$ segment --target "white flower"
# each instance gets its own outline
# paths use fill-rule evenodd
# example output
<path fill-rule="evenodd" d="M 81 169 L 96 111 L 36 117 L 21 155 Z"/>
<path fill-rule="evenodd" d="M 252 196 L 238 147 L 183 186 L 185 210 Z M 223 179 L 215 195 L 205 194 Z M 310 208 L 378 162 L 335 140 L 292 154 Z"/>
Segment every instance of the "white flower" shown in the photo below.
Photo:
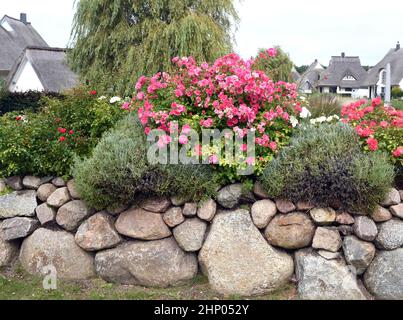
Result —
<path fill-rule="evenodd" d="M 114 97 L 113 96 L 110 100 L 110 103 L 113 104 L 117 102 L 120 102 L 121 100 L 121 98 L 117 96 Z"/>
<path fill-rule="evenodd" d="M 106 96 L 102 96 L 97 99 L 99 100 L 104 100 L 108 98 Z"/>
<path fill-rule="evenodd" d="M 290 117 L 290 121 L 292 125 L 292 127 L 296 127 L 299 123 L 296 117 L 292 116 Z"/>
<path fill-rule="evenodd" d="M 301 113 L 300 112 L 300 117 L 303 119 L 309 118 L 311 116 L 311 112 L 305 107 L 303 107 Z"/>
<path fill-rule="evenodd" d="M 301 101 L 302 100 L 305 101 L 306 99 L 306 97 L 305 96 L 301 96 L 299 97 Z"/>

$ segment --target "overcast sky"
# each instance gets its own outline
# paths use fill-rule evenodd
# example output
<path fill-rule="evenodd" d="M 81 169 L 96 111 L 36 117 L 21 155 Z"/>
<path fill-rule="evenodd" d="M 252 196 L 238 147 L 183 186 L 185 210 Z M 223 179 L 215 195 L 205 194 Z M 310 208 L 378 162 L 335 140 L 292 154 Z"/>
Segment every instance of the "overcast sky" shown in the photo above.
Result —
<path fill-rule="evenodd" d="M 324 0 L 320 1 L 316 0 L 244 0 L 238 6 L 241 19 L 240 25 L 236 35 L 237 42 L 236 51 L 244 57 L 248 58 L 256 53 L 258 48 L 279 45 L 290 54 L 294 62 L 298 65 L 311 63 L 317 57 L 322 64 L 327 64 L 331 55 L 339 55 L 343 50 L 348 55 L 359 55 L 363 65 L 375 65 L 398 40 L 403 41 L 403 1 L 391 0 L 382 0 L 382 5 L 386 9 L 383 13 L 374 2 L 366 0 L 340 0 L 336 1 Z M 0 0 L 0 17 L 5 14 L 18 18 L 20 12 L 26 12 L 29 20 L 50 46 L 64 47 L 68 43 L 74 11 L 73 6 L 75 0 Z"/>

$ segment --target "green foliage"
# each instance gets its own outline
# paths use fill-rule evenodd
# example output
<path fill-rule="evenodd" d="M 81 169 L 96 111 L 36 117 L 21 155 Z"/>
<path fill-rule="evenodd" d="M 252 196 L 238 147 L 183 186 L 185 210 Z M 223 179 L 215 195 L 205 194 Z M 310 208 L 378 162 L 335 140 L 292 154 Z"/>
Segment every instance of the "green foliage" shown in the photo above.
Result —
<path fill-rule="evenodd" d="M 384 197 L 388 189 L 392 185 L 394 176 L 394 169 L 383 154 L 377 153 L 367 155 L 362 152 L 358 140 L 358 135 L 348 125 L 340 124 L 324 124 L 318 127 L 312 126 L 305 126 L 300 129 L 293 138 L 290 146 L 284 149 L 278 156 L 265 170 L 261 178 L 261 182 L 271 197 L 282 197 L 294 201 L 308 201 L 319 206 L 329 206 L 337 200 L 344 209 L 367 212 L 372 210 Z"/>
<path fill-rule="evenodd" d="M 312 114 L 311 118 L 316 118 L 322 116 L 326 116 L 328 117 L 334 115 L 340 115 L 341 110 L 342 106 L 342 101 L 339 96 L 335 94 L 327 93 L 317 93 L 309 96 L 308 99 L 308 108 Z"/>
<path fill-rule="evenodd" d="M 129 115 L 118 123 L 116 128 L 106 134 L 95 148 L 91 156 L 83 160 L 78 159 L 75 164 L 73 172 L 77 189 L 81 196 L 93 207 L 99 209 L 103 209 L 111 205 L 122 205 L 128 203 L 133 199 L 142 178 L 145 174 L 148 168 L 146 161 L 146 141 L 142 126 L 135 116 Z"/>
<path fill-rule="evenodd" d="M 292 69 L 294 65 L 290 58 L 288 54 L 283 51 L 279 46 L 276 46 L 277 54 L 276 56 L 269 59 L 265 58 L 264 55 L 266 51 L 265 49 L 260 49 L 253 66 L 254 69 L 262 71 L 267 75 L 274 81 L 276 82 L 278 81 L 293 82 L 292 73 Z"/>
<path fill-rule="evenodd" d="M 392 101 L 391 104 L 393 107 L 399 110 L 403 110 L 403 100 L 396 99 Z"/>
<path fill-rule="evenodd" d="M 59 99 L 63 99 L 63 95 L 57 93 L 47 92 L 32 91 L 20 92 L 11 92 L 4 90 L 0 90 L 0 115 L 4 114 L 8 112 L 17 111 L 21 111 L 27 109 L 33 111 L 37 111 L 43 106 L 42 99 L 44 97 Z"/>
<path fill-rule="evenodd" d="M 295 66 L 296 71 L 301 75 L 303 74 L 308 70 L 309 66 L 310 65 L 304 65 L 300 66 Z"/>
<path fill-rule="evenodd" d="M 67 94 L 63 100 L 49 98 L 45 98 L 40 102 L 45 106 L 37 113 L 30 111 L 8 113 L 0 118 L 0 176 L 26 175 L 27 174 L 68 176 L 75 155 L 86 156 L 98 142 L 103 132 L 112 127 L 116 121 L 122 117 L 123 112 L 119 107 L 98 100 L 81 90 L 77 90 Z"/>
<path fill-rule="evenodd" d="M 392 98 L 394 99 L 398 99 L 403 97 L 403 90 L 399 87 L 393 87 L 392 90 L 391 95 L 392 93 Z"/>
<path fill-rule="evenodd" d="M 80 73 L 83 79 L 88 81 L 100 91 L 112 90 L 116 92 L 130 94 L 135 80 L 141 75 L 150 75 L 160 71 L 172 71 L 171 59 L 176 56 L 192 56 L 199 62 L 205 61 L 210 62 L 232 50 L 232 34 L 233 22 L 237 23 L 238 16 L 232 0 L 205 0 L 201 1 L 165 0 L 80 0 L 77 5 L 72 34 L 72 43 L 74 47 L 69 56 L 73 68 Z"/>

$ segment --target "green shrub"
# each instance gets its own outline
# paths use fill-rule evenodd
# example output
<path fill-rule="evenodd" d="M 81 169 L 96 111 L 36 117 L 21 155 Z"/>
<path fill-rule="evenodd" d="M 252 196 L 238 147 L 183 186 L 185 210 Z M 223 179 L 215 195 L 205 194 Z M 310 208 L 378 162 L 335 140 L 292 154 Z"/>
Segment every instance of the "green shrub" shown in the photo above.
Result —
<path fill-rule="evenodd" d="M 374 153 L 370 155 L 362 153 L 358 140 L 358 135 L 347 125 L 340 123 L 336 124 L 324 124 L 318 127 L 310 126 L 303 126 L 293 138 L 289 147 L 285 148 L 265 170 L 261 178 L 261 182 L 271 197 L 282 197 L 294 201 L 308 201 L 319 206 L 329 206 L 333 203 L 339 202 L 343 208 L 353 211 L 371 211 L 384 197 L 388 189 L 392 185 L 394 176 L 394 167 L 388 163 L 386 156 L 380 153 Z"/>
<path fill-rule="evenodd" d="M 392 90 L 391 94 L 393 99 L 398 99 L 403 97 L 403 90 L 399 87 L 393 87 Z"/>
<path fill-rule="evenodd" d="M 35 91 L 17 92 L 11 92 L 4 90 L 0 90 L 0 115 L 9 112 L 27 110 L 34 111 L 38 111 L 43 105 L 42 98 L 46 97 L 63 100 L 63 95 L 58 93 L 46 92 Z"/>
<path fill-rule="evenodd" d="M 101 101 L 82 90 L 76 90 L 66 94 L 63 100 L 51 98 L 42 98 L 43 108 L 38 112 L 29 111 L 8 113 L 0 117 L 0 176 L 24 175 L 28 174 L 68 176 L 75 156 L 87 156 L 98 142 L 104 132 L 111 128 L 119 119 L 123 117 L 124 113 L 118 105 L 112 105 L 105 101 Z"/>
<path fill-rule="evenodd" d="M 130 115 L 118 123 L 116 128 L 106 134 L 95 148 L 91 156 L 83 160 L 77 160 L 73 170 L 77 189 L 81 196 L 93 207 L 99 209 L 103 209 L 114 204 L 119 206 L 130 202 L 134 197 L 148 168 L 146 161 L 146 142 L 142 127 L 137 118 Z"/>
<path fill-rule="evenodd" d="M 311 118 L 316 118 L 322 116 L 326 116 L 339 115 L 342 107 L 342 101 L 339 96 L 335 94 L 327 93 L 318 93 L 308 96 L 308 108 L 312 114 Z"/>

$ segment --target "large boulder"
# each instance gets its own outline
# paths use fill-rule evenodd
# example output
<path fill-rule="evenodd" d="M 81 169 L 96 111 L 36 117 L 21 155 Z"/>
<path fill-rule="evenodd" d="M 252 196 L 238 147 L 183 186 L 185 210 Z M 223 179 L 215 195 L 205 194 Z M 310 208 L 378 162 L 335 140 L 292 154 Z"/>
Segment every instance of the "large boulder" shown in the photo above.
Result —
<path fill-rule="evenodd" d="M 368 241 L 373 241 L 377 237 L 378 231 L 377 227 L 374 221 L 368 217 L 366 216 L 361 216 L 357 218 L 356 217 L 353 227 L 354 232 L 356 236 L 363 240 Z"/>
<path fill-rule="evenodd" d="M 16 191 L 6 195 L 0 197 L 0 219 L 4 219 L 16 217 L 20 216 L 32 217 L 35 213 L 35 208 L 37 207 L 36 192 L 32 190 L 25 191 Z"/>
<path fill-rule="evenodd" d="M 157 196 L 155 197 L 148 197 L 144 199 L 141 199 L 141 203 L 140 204 L 141 208 L 147 211 L 157 213 L 164 213 L 169 208 L 171 204 L 170 200 L 166 197 L 162 196 Z"/>
<path fill-rule="evenodd" d="M 255 182 L 253 189 L 253 194 L 259 199 L 268 199 L 269 197 L 269 196 L 260 182 Z"/>
<path fill-rule="evenodd" d="M 318 229 L 317 227 L 313 240 L 312 247 L 316 249 L 321 249 L 335 253 L 339 251 L 342 245 L 342 240 L 340 234 L 338 230 L 333 230 L 321 227 L 319 227 Z"/>
<path fill-rule="evenodd" d="M 303 213 L 292 213 L 285 215 L 279 215 L 273 218 L 265 230 L 265 235 L 269 243 L 274 246 L 286 249 L 300 249 L 309 246 L 312 242 L 315 230 L 315 226 L 307 215 Z"/>
<path fill-rule="evenodd" d="M 25 176 L 22 181 L 24 188 L 28 189 L 37 190 L 39 187 L 41 183 L 41 179 L 39 177 L 31 176 Z"/>
<path fill-rule="evenodd" d="M 216 202 L 212 199 L 209 199 L 199 203 L 197 214 L 200 219 L 207 221 L 212 221 L 216 213 L 217 207 L 217 206 Z"/>
<path fill-rule="evenodd" d="M 315 208 L 311 210 L 310 209 L 310 214 L 315 223 L 319 225 L 329 225 L 335 222 L 336 220 L 336 213 L 334 209 L 330 208 Z"/>
<path fill-rule="evenodd" d="M 385 198 L 381 203 L 382 206 L 388 207 L 399 204 L 401 200 L 400 197 L 399 191 L 393 188 L 391 188 Z"/>
<path fill-rule="evenodd" d="M 345 256 L 347 263 L 355 267 L 358 275 L 362 275 L 366 270 L 372 261 L 375 255 L 376 251 L 375 247 L 372 243 L 363 241 L 354 236 L 348 236 L 344 238 L 343 245 L 344 256 Z"/>
<path fill-rule="evenodd" d="M 60 177 L 56 177 L 51 180 L 52 184 L 54 184 L 56 187 L 61 188 L 66 186 L 66 183 L 64 179 Z"/>
<path fill-rule="evenodd" d="M 377 206 L 373 212 L 371 213 L 371 217 L 376 223 L 384 222 L 388 221 L 392 219 L 392 215 L 390 211 L 387 209 L 380 206 Z"/>
<path fill-rule="evenodd" d="M 182 212 L 185 217 L 195 217 L 197 213 L 198 206 L 197 203 L 186 203 L 183 208 L 183 212 Z"/>
<path fill-rule="evenodd" d="M 390 209 L 393 215 L 401 219 L 403 219 L 403 202 L 402 204 L 396 205 L 391 207 Z"/>
<path fill-rule="evenodd" d="M 51 207 L 46 203 L 44 203 L 42 204 L 36 208 L 36 214 L 38 219 L 42 225 L 46 225 L 47 224 L 52 223 L 55 221 L 57 212 L 55 208 Z"/>
<path fill-rule="evenodd" d="M 51 183 L 47 183 L 40 186 L 37 191 L 37 196 L 41 201 L 46 202 L 50 195 L 54 193 L 55 192 L 57 188 L 52 184 Z"/>
<path fill-rule="evenodd" d="M 216 199 L 219 204 L 223 207 L 229 209 L 231 209 L 237 206 L 242 196 L 242 185 L 240 184 L 232 184 L 221 189 L 218 193 Z"/>
<path fill-rule="evenodd" d="M 122 240 L 120 236 L 115 229 L 113 220 L 111 216 L 105 212 L 101 212 L 92 216 L 80 225 L 76 233 L 75 238 L 76 243 L 82 248 L 87 251 L 96 251 L 104 249 L 108 249 L 117 246 Z"/>
<path fill-rule="evenodd" d="M 58 208 L 62 207 L 62 206 L 71 200 L 71 198 L 67 187 L 65 187 L 57 189 L 48 197 L 47 202 L 48 204 L 53 207 Z"/>
<path fill-rule="evenodd" d="M 198 269 L 197 259 L 195 255 L 190 253 L 185 253 L 178 245 L 174 239 L 171 237 L 161 240 L 144 242 L 140 241 L 127 242 L 115 248 L 97 253 L 95 259 L 96 270 L 100 277 L 109 282 L 131 285 L 140 285 L 152 287 L 164 287 L 178 285 L 196 276 Z"/>
<path fill-rule="evenodd" d="M 342 260 L 328 260 L 322 257 L 308 249 L 299 251 L 295 254 L 296 272 L 298 283 L 298 293 L 300 298 L 306 300 L 364 300 L 367 299 L 357 283 L 356 277 L 350 270 Z"/>
<path fill-rule="evenodd" d="M 70 202 L 69 202 L 62 206 L 58 211 L 56 216 L 56 220 L 57 224 L 64 228 L 65 230 L 72 231 L 76 230 L 83 220 L 89 216 L 93 212 L 87 207 L 86 203 L 80 200 L 75 200 Z"/>
<path fill-rule="evenodd" d="M 254 223 L 259 229 L 263 229 L 266 228 L 269 223 L 277 213 L 277 209 L 276 205 L 273 201 L 266 199 L 268 200 L 263 200 L 255 202 L 252 207 L 251 210 L 252 219 Z"/>
<path fill-rule="evenodd" d="M 392 251 L 379 251 L 364 276 L 364 282 L 368 290 L 378 299 L 395 300 L 403 300 L 403 274 L 402 270 L 403 262 L 403 248 Z"/>
<path fill-rule="evenodd" d="M 378 248 L 385 250 L 394 250 L 403 246 L 403 221 L 399 219 L 393 219 L 389 221 L 379 225 L 379 231 L 378 235 L 375 240 L 375 243 Z"/>
<path fill-rule="evenodd" d="M 163 215 L 163 219 L 166 224 L 170 227 L 175 227 L 178 225 L 179 225 L 185 221 L 185 218 L 182 213 L 182 209 L 179 207 L 173 207 L 169 209 Z"/>
<path fill-rule="evenodd" d="M 7 241 L 4 239 L 4 235 L 2 229 L 2 222 L 0 222 L 0 267 L 9 266 L 18 256 L 18 252 L 19 247 L 16 241 Z"/>
<path fill-rule="evenodd" d="M 51 266 L 56 269 L 58 278 L 70 280 L 78 280 L 87 279 L 95 275 L 94 262 L 93 254 L 88 253 L 82 249 L 75 243 L 73 234 L 63 231 L 53 231 L 42 228 L 35 231 L 32 235 L 25 239 L 22 245 L 20 253 L 20 260 L 21 264 L 26 271 L 32 274 L 45 274 L 47 271 L 47 267 Z"/>
<path fill-rule="evenodd" d="M 188 252 L 194 252 L 200 250 L 202 246 L 205 236 L 207 228 L 207 223 L 203 221 L 198 218 L 194 218 L 190 219 L 186 219 L 185 222 L 174 228 L 173 234 L 180 247 L 184 250 Z"/>
<path fill-rule="evenodd" d="M 156 240 L 166 238 L 171 236 L 171 232 L 167 225 L 164 222 L 161 214 L 149 212 L 145 210 L 135 208 L 121 213 L 115 224 L 117 231 L 121 234 L 135 239 L 146 240 Z"/>
<path fill-rule="evenodd" d="M 67 181 L 67 187 L 71 197 L 74 199 L 80 199 L 80 195 L 77 190 L 76 186 L 75 181 L 74 179 Z"/>
<path fill-rule="evenodd" d="M 40 224 L 39 224 L 38 220 L 30 218 L 24 217 L 18 217 L 14 218 L 3 220 L 1 227 L 3 231 L 3 238 L 8 241 L 17 239 L 24 238 L 31 234 L 38 228 Z"/>
<path fill-rule="evenodd" d="M 263 294 L 277 289 L 287 282 L 293 273 L 293 260 L 288 254 L 278 251 L 267 243 L 252 221 L 249 212 L 245 210 L 234 210 L 236 211 L 221 212 L 216 215 L 206 240 L 199 254 L 199 261 L 203 271 L 208 277 L 211 287 L 219 293 L 228 295 L 233 294 L 247 296 Z"/>
<path fill-rule="evenodd" d="M 22 180 L 22 178 L 18 176 L 14 176 L 6 179 L 6 184 L 11 188 L 16 191 L 19 191 L 23 189 Z"/>
<path fill-rule="evenodd" d="M 296 210 L 296 207 L 293 202 L 283 199 L 277 199 L 276 202 L 276 206 L 280 213 L 286 214 L 292 212 Z"/>

